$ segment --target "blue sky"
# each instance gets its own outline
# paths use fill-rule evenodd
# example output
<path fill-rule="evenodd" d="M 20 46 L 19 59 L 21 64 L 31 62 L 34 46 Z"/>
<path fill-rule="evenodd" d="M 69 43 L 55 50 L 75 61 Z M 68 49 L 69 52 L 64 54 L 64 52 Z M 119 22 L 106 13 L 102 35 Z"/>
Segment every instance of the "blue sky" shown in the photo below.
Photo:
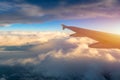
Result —
<path fill-rule="evenodd" d="M 36 23 L 26 24 L 13 24 L 7 27 L 0 27 L 1 30 L 9 31 L 10 30 L 25 31 L 61 31 L 62 29 L 61 23 L 62 24 L 64 24 L 70 26 L 74 26 L 81 27 L 85 28 L 94 29 L 100 28 L 100 26 L 94 27 L 97 25 L 95 20 L 93 19 L 88 20 L 90 19 L 86 20 L 88 19 L 84 19 L 80 20 L 57 20 L 40 23 Z"/>
<path fill-rule="evenodd" d="M 96 30 L 100 31 L 104 31 L 113 33 L 117 33 L 120 34 L 119 29 L 120 29 L 119 25 L 120 27 L 120 21 L 111 22 L 111 23 L 107 21 L 109 20 L 104 20 L 88 19 L 77 20 L 79 19 L 75 20 L 57 20 L 51 21 L 40 23 L 23 24 L 13 24 L 7 27 L 0 27 L 0 31 L 63 31 L 62 28 L 61 24 L 64 24 L 70 26 L 74 26 L 84 28 Z M 67 31 L 69 30 L 64 30 Z"/>

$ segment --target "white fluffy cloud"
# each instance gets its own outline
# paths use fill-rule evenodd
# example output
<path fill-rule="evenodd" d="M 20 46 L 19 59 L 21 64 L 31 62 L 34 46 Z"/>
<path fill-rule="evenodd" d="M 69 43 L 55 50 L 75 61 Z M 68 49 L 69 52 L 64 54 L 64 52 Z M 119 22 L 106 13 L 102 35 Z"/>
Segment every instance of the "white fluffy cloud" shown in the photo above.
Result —
<path fill-rule="evenodd" d="M 0 24 L 0 27 L 8 27 L 12 25 L 9 24 Z"/>
<path fill-rule="evenodd" d="M 109 77 L 112 80 L 119 80 L 120 78 L 120 68 L 119 70 L 120 64 L 120 50 L 118 49 L 99 49 L 89 48 L 88 45 L 95 42 L 94 40 L 84 37 L 85 38 L 80 38 L 68 37 L 68 35 L 67 33 L 55 32 L 34 32 L 30 33 L 22 32 L 11 32 L 9 35 L 7 31 L 6 33 L 0 33 L 5 35 L 1 36 L 3 40 L 7 38 L 11 44 L 9 44 L 5 41 L 6 44 L 3 45 L 8 46 L 9 46 L 13 45 L 12 41 L 16 41 L 15 45 L 17 45 L 14 47 L 17 47 L 20 40 L 24 41 L 21 43 L 23 44 L 19 44 L 22 48 L 24 43 L 26 46 L 28 42 L 32 44 L 34 43 L 34 45 L 26 50 L 16 51 L 4 51 L 8 49 L 5 49 L 0 52 L 0 64 L 3 65 L 14 65 L 18 64 L 25 65 L 31 65 L 34 67 L 31 71 L 36 74 L 41 74 L 45 76 L 51 76 L 56 77 L 67 78 L 67 79 L 73 76 L 73 77 L 77 77 L 78 79 L 87 80 L 108 80 Z M 21 38 L 19 39 L 16 38 Z"/>

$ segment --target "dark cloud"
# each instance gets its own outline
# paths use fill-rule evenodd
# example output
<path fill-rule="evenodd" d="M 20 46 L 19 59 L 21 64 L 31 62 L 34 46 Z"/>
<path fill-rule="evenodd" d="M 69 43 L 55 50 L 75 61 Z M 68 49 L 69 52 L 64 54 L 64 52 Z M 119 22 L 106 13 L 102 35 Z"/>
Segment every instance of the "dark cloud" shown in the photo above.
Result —
<path fill-rule="evenodd" d="M 27 3 L 31 4 L 36 5 L 43 8 L 44 9 L 49 9 L 58 7 L 60 4 L 61 0 L 45 0 L 47 1 L 43 0 L 26 0 L 26 4 Z"/>
<path fill-rule="evenodd" d="M 116 5 L 117 0 L 12 0 L 14 1 L 4 0 L 6 1 L 1 1 L 0 6 L 0 22 L 2 27 L 4 23 L 5 24 L 23 23 L 34 23 L 43 22 L 51 20 L 68 19 L 75 19 L 92 18 L 115 18 L 119 17 L 119 9 L 118 5 Z"/>
<path fill-rule="evenodd" d="M 42 7 L 44 9 L 49 9 L 58 7 L 62 5 L 63 3 L 63 6 L 68 6 L 75 5 L 88 4 L 100 2 L 100 0 L 25 0 L 26 3 L 28 3 Z"/>
<path fill-rule="evenodd" d="M 30 45 L 26 44 L 28 45 L 16 46 L 0 46 L 0 49 L 4 49 L 6 51 L 25 51 L 30 49 L 28 48 L 30 48 L 35 45 Z"/>

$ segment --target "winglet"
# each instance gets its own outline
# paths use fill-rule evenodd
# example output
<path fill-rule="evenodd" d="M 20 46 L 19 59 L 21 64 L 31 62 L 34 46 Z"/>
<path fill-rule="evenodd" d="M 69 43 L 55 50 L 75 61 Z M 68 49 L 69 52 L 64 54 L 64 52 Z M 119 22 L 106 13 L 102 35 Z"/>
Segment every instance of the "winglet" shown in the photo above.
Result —
<path fill-rule="evenodd" d="M 63 24 L 62 23 L 63 29 L 63 31 L 66 27 L 67 29 L 67 26 Z"/>

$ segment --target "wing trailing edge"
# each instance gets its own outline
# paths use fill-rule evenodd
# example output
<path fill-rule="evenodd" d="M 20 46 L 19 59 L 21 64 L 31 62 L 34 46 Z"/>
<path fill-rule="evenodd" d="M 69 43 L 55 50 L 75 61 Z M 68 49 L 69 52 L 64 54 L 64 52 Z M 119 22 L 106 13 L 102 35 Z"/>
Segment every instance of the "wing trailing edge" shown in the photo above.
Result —
<path fill-rule="evenodd" d="M 76 37 L 85 37 L 85 35 L 76 33 L 72 34 L 69 36 Z"/>

